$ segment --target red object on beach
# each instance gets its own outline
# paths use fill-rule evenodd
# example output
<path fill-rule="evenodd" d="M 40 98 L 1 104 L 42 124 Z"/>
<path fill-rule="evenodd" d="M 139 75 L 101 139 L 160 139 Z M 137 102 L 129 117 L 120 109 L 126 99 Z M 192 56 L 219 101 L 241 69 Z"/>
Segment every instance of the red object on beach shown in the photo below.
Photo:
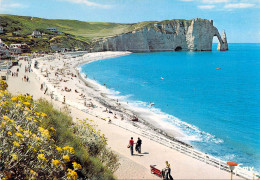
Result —
<path fill-rule="evenodd" d="M 131 120 L 133 121 L 138 121 L 138 118 L 136 117 Z"/>
<path fill-rule="evenodd" d="M 230 166 L 237 166 L 238 164 L 234 162 L 228 162 L 226 163 Z"/>
<path fill-rule="evenodd" d="M 151 173 L 156 175 L 162 178 L 163 176 L 164 178 L 164 171 L 161 171 L 153 166 L 154 165 L 150 165 L 151 171 Z"/>

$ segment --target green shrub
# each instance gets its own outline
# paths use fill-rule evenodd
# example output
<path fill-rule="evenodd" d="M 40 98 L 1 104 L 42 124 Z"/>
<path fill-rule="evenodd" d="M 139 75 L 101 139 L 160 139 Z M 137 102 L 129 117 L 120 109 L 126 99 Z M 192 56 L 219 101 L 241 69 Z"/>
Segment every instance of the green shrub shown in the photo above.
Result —
<path fill-rule="evenodd" d="M 18 95 L 12 97 L 6 90 L 7 86 L 6 82 L 1 80 L 0 87 L 0 179 L 90 179 L 114 179 L 113 173 L 118 167 L 118 157 L 110 150 L 106 146 L 106 139 L 94 125 L 92 125 L 92 121 L 83 120 L 76 124 L 72 123 L 72 118 L 65 112 L 60 112 L 54 109 L 50 103 L 44 100 L 40 100 L 35 103 L 30 96 Z"/>
<path fill-rule="evenodd" d="M 72 122 L 72 118 L 66 112 L 60 112 L 54 109 L 52 105 L 48 102 L 44 100 L 39 100 L 38 111 L 44 112 L 49 115 L 42 123 L 42 127 L 54 127 L 56 130 L 56 135 L 54 139 L 59 146 L 72 146 L 75 150 L 75 156 L 77 161 L 81 164 L 83 168 L 81 172 L 84 177 L 88 177 L 92 179 L 102 177 L 102 179 L 114 179 L 113 172 L 117 169 L 119 165 L 118 160 L 118 156 L 112 152 L 109 148 L 106 147 L 106 142 L 107 140 L 104 135 L 100 133 L 100 130 L 96 130 L 96 127 L 91 120 L 81 120 L 76 124 Z"/>

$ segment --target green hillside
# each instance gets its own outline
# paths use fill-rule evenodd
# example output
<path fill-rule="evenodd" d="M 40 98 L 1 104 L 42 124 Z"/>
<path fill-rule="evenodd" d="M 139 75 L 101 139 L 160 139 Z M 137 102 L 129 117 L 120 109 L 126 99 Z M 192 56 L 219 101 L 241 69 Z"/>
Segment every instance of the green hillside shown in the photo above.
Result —
<path fill-rule="evenodd" d="M 117 35 L 115 34 L 120 34 L 126 31 L 131 24 L 108 23 L 107 22 L 101 23 L 103 22 L 86 22 L 74 20 L 68 20 L 50 19 L 46 19 L 26 16 L 4 15 L 0 15 L 1 20 L 0 23 L 2 25 L 6 22 L 12 22 L 12 26 L 14 27 L 18 27 L 22 28 L 17 31 L 23 34 L 31 34 L 32 31 L 36 29 L 44 29 L 52 27 L 57 28 L 57 30 L 66 33 L 73 35 L 78 39 L 88 42 L 94 38 L 96 38 Z"/>
<path fill-rule="evenodd" d="M 110 36 L 112 36 L 123 33 L 127 30 L 130 24 L 107 23 L 97 22 L 85 22 L 74 20 L 67 20 L 47 19 L 32 17 L 25 16 L 5 15 L 0 15 L 0 26 L 4 27 L 4 34 L 1 34 L 0 37 L 4 42 L 8 44 L 17 43 L 25 43 L 31 46 L 32 51 L 51 51 L 50 45 L 58 45 L 65 48 L 78 48 L 82 49 L 83 47 L 88 48 L 91 42 L 95 39 Z M 45 34 L 42 39 L 31 39 L 30 36 L 34 30 L 38 30 Z M 61 33 L 54 33 L 47 30 L 47 28 L 56 28 L 58 32 L 63 32 Z M 14 36 L 12 33 L 16 32 L 20 35 Z"/>

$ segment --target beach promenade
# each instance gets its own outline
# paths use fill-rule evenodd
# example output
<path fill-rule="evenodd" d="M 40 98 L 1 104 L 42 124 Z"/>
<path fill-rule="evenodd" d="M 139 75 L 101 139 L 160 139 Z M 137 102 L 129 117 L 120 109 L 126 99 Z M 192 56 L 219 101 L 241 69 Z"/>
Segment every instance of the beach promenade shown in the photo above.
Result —
<path fill-rule="evenodd" d="M 31 64 L 33 72 L 25 72 L 25 66 L 29 66 L 27 61 L 20 61 L 22 67 L 14 66 L 10 71 L 15 72 L 19 67 L 19 77 L 9 76 L 7 82 L 9 86 L 8 91 L 14 95 L 19 94 L 24 94 L 29 93 L 35 100 L 42 98 L 52 102 L 55 108 L 62 110 L 67 106 L 75 124 L 80 119 L 88 118 L 94 120 L 101 132 L 105 134 L 108 139 L 108 146 L 119 155 L 121 165 L 114 175 L 119 179 L 161 179 L 150 173 L 150 165 L 155 165 L 159 169 L 165 168 L 165 161 L 169 161 L 172 169 L 171 173 L 174 179 L 230 179 L 230 173 L 186 155 L 166 146 L 162 143 L 152 140 L 147 136 L 143 135 L 143 125 L 138 125 L 134 126 L 130 119 L 131 112 L 124 108 L 126 103 L 110 99 L 105 96 L 106 89 L 88 81 L 84 81 L 78 72 L 76 68 L 79 64 L 87 63 L 96 60 L 130 54 L 127 52 L 103 52 L 99 53 L 90 53 L 83 56 L 77 56 L 73 57 L 64 55 L 57 54 L 53 56 L 47 56 L 43 58 L 34 59 L 32 62 L 38 61 L 38 69 L 34 68 L 34 64 Z M 130 151 L 127 147 L 131 136 L 136 141 L 139 136 L 143 141 L 141 154 L 130 155 Z M 22 80 L 23 76 L 28 76 L 29 82 Z M 241 178 L 233 175 L 233 179 L 243 179 Z M 109 108 L 112 113 L 108 113 Z"/>

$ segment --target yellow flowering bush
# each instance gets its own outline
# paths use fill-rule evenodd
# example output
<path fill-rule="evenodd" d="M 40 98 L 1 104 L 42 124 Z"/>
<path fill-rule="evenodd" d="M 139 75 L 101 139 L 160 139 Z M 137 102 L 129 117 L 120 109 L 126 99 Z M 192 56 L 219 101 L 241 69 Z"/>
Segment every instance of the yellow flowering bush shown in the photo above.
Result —
<path fill-rule="evenodd" d="M 74 179 L 78 179 L 78 174 L 82 168 L 80 164 L 76 163 L 74 154 L 75 152 L 74 148 L 69 146 L 59 147 L 54 139 L 54 135 L 56 131 L 55 127 L 45 128 L 40 124 L 49 116 L 45 113 L 36 111 L 37 107 L 31 96 L 18 95 L 13 97 L 7 92 L 5 90 L 8 86 L 5 81 L 1 80 L 0 101 L 0 170 L 0 179 Z"/>
<path fill-rule="evenodd" d="M 60 163 L 60 161 L 58 160 L 53 160 L 51 161 L 54 166 L 57 167 L 58 167 L 58 166 Z"/>
<path fill-rule="evenodd" d="M 78 124 L 72 123 L 72 118 L 62 112 L 56 111 L 47 101 L 39 100 L 36 104 L 31 96 L 19 95 L 13 97 L 5 90 L 8 86 L 6 82 L 1 80 L 0 85 L 0 179 L 81 179 L 114 179 L 112 172 L 118 168 L 118 157 L 111 150 L 106 147 L 107 142 L 106 137 L 97 130 L 90 120 L 86 121 L 82 121 Z"/>
<path fill-rule="evenodd" d="M 0 90 L 6 90 L 8 86 L 8 84 L 6 83 L 7 82 L 1 79 L 0 80 Z"/>
<path fill-rule="evenodd" d="M 107 143 L 107 139 L 104 134 L 101 134 L 101 131 L 96 129 L 97 128 L 95 124 L 94 124 L 92 120 L 84 119 L 86 120 L 81 120 L 76 124 L 72 125 L 73 131 L 77 132 L 75 134 L 79 137 L 88 150 L 90 155 L 97 157 L 104 165 L 110 169 L 110 171 L 114 172 L 118 169 L 119 165 L 118 161 L 118 157 L 117 155 L 113 153 L 113 151 L 106 147 Z"/>
<path fill-rule="evenodd" d="M 70 161 L 70 157 L 67 155 L 63 155 L 62 157 L 64 161 L 69 162 Z"/>
<path fill-rule="evenodd" d="M 82 169 L 82 166 L 76 162 L 74 162 L 72 163 L 74 170 L 78 170 Z"/>
<path fill-rule="evenodd" d="M 72 180 L 76 180 L 78 177 L 77 173 L 71 169 L 66 170 L 68 171 L 67 175 L 68 179 Z"/>

